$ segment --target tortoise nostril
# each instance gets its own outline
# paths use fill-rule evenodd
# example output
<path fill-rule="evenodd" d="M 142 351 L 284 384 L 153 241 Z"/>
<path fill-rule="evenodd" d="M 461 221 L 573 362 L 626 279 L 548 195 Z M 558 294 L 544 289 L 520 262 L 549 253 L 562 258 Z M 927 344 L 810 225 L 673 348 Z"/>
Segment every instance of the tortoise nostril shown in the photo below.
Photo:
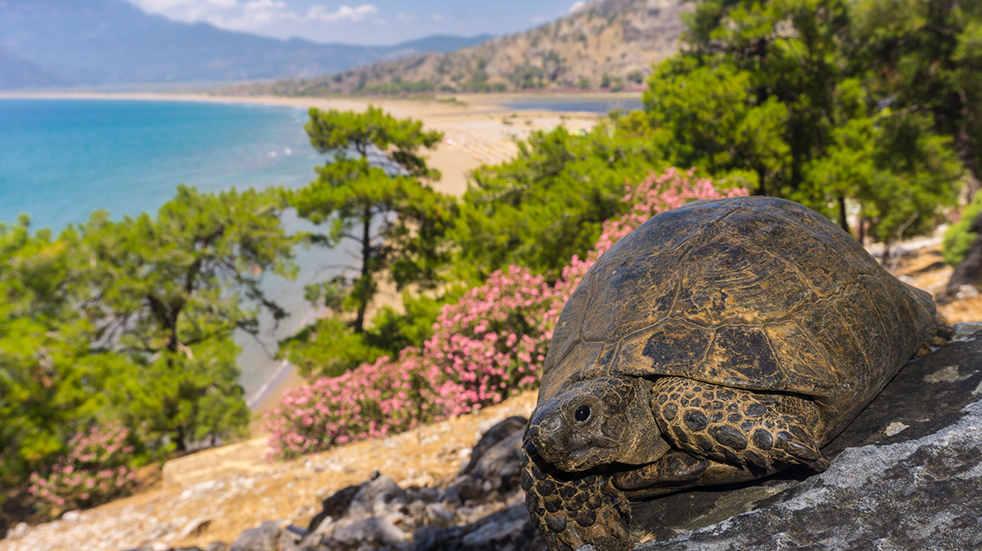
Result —
<path fill-rule="evenodd" d="M 562 421 L 559 415 L 554 413 L 543 420 L 540 426 L 542 431 L 553 432 L 558 431 L 561 427 Z"/>

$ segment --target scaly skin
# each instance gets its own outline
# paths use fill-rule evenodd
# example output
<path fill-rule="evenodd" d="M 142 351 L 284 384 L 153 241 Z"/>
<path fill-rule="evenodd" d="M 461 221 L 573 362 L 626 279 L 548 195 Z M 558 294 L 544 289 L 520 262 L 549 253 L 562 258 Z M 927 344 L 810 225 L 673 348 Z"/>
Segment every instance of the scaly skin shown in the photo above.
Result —
<path fill-rule="evenodd" d="M 634 541 L 628 532 L 631 512 L 629 501 L 624 493 L 614 487 L 611 479 L 593 472 L 571 473 L 560 471 L 541 461 L 531 449 L 531 456 L 527 449 L 522 455 L 522 486 L 526 493 L 526 504 L 533 522 L 544 536 L 551 551 L 571 551 L 589 543 L 599 551 L 627 551 L 633 547 Z"/>

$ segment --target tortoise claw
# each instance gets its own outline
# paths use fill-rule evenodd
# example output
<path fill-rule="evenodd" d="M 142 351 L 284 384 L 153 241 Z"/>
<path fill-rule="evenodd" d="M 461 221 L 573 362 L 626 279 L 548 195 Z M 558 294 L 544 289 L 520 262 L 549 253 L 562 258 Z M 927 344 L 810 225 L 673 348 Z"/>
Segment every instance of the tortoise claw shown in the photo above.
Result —
<path fill-rule="evenodd" d="M 795 439 L 789 439 L 784 441 L 782 447 L 790 457 L 791 462 L 801 464 L 809 467 L 819 472 L 824 472 L 831 465 L 828 461 L 817 448 Z"/>

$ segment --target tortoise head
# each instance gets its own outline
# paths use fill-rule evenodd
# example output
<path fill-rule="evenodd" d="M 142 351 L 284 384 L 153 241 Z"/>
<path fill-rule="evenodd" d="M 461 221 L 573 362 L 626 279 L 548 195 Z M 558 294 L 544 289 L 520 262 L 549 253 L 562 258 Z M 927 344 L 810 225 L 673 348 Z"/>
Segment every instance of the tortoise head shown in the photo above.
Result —
<path fill-rule="evenodd" d="M 537 405 L 525 434 L 525 446 L 531 445 L 542 459 L 565 471 L 583 471 L 606 463 L 622 463 L 636 465 L 651 463 L 663 455 L 670 446 L 660 435 L 651 410 L 650 399 L 651 382 L 638 377 L 620 376 L 608 376 L 575 383 L 547 400 Z"/>

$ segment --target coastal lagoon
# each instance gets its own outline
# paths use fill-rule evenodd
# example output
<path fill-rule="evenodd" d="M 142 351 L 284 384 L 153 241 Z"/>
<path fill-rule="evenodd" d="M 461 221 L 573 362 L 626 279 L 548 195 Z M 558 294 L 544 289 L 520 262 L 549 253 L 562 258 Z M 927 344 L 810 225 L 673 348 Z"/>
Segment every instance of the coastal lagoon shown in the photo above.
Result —
<path fill-rule="evenodd" d="M 0 99 L 0 221 L 11 225 L 21 213 L 30 215 L 32 230 L 48 227 L 57 234 L 70 224 L 84 222 L 93 210 L 106 209 L 114 220 L 147 212 L 153 214 L 174 195 L 177 186 L 182 183 L 210 193 L 231 188 L 302 187 L 315 178 L 314 168 L 326 159 L 312 148 L 303 127 L 308 115 L 305 108 L 225 103 L 124 100 Z M 341 255 L 323 249 L 298 250 L 296 260 L 302 268 L 296 280 L 288 281 L 271 274 L 264 277 L 264 290 L 292 314 L 275 329 L 270 319 L 262 318 L 259 341 L 243 333 L 235 339 L 244 348 L 239 360 L 241 378 L 250 406 L 258 405 L 261 392 L 275 385 L 266 383 L 284 375 L 285 367 L 273 359 L 277 341 L 293 333 L 314 317 L 314 311 L 303 298 L 304 285 L 330 276 Z M 310 225 L 289 212 L 283 217 L 288 230 L 310 229 Z"/>
<path fill-rule="evenodd" d="M 644 107 L 640 97 L 613 96 L 609 98 L 592 96 L 585 98 L 574 96 L 568 97 L 523 97 L 518 99 L 501 102 L 504 106 L 517 111 L 528 111 L 532 110 L 566 112 L 598 113 L 605 114 L 614 109 L 623 110 L 639 110 Z"/>

